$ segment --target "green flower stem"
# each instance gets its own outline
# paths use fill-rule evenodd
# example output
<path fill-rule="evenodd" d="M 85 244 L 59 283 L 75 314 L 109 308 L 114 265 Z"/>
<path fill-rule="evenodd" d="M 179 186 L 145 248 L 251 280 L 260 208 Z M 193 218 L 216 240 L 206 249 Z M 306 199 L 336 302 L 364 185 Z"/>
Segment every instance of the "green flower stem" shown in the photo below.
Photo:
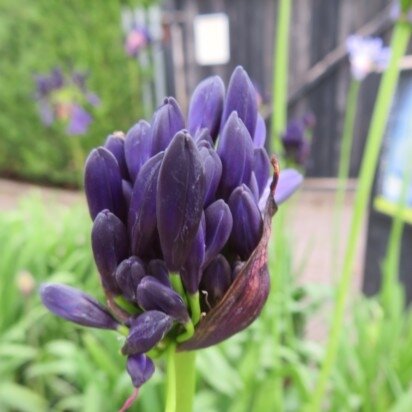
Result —
<path fill-rule="evenodd" d="M 178 412 L 192 412 L 195 392 L 196 378 L 195 362 L 196 352 L 194 351 L 190 351 L 186 352 L 176 352 L 175 357 L 176 390 L 176 403 Z"/>
<path fill-rule="evenodd" d="M 177 337 L 177 341 L 180 343 L 181 342 L 183 342 L 191 338 L 194 334 L 194 325 L 191 319 L 184 325 L 185 329 L 185 332 L 181 334 Z"/>
<path fill-rule="evenodd" d="M 177 273 L 171 273 L 170 276 L 170 281 L 174 290 L 182 297 L 186 304 L 187 304 L 186 294 L 184 289 L 180 275 Z"/>
<path fill-rule="evenodd" d="M 78 187 L 83 189 L 83 170 L 85 158 L 83 149 L 80 140 L 79 136 L 69 136 L 68 138 L 72 157 L 72 161 L 74 166 L 77 180 Z"/>
<path fill-rule="evenodd" d="M 167 366 L 166 389 L 166 399 L 165 412 L 192 412 L 195 389 L 195 383 L 196 379 L 195 370 L 195 351 L 183 352 L 176 352 L 176 348 L 174 344 L 172 344 L 169 349 L 167 355 Z"/>
<path fill-rule="evenodd" d="M 291 14 L 292 0 L 279 0 L 276 41 L 275 44 L 273 67 L 273 89 L 272 94 L 273 98 L 271 124 L 271 133 L 272 147 L 277 154 L 281 153 L 282 148 L 280 138 L 286 127 L 287 117 L 287 96 L 289 49 L 288 45 L 289 35 L 289 29 Z"/>
<path fill-rule="evenodd" d="M 176 397 L 176 382 L 175 359 L 175 345 L 171 344 L 167 352 L 166 379 L 166 397 L 165 412 L 177 412 Z"/>
<path fill-rule="evenodd" d="M 355 200 L 354 212 L 350 229 L 341 276 L 337 291 L 336 302 L 333 312 L 332 323 L 327 344 L 325 357 L 322 366 L 311 400 L 306 410 L 316 412 L 320 410 L 326 387 L 331 375 L 337 355 L 343 324 L 347 295 L 350 290 L 353 273 L 353 269 L 359 235 L 360 234 L 370 195 L 384 131 L 387 121 L 391 104 L 399 76 L 399 62 L 406 50 L 410 36 L 410 27 L 404 23 L 396 23 L 392 37 L 391 46 L 391 57 L 388 69 L 384 73 L 381 82 L 372 118 L 360 172 L 359 182 Z"/>
<path fill-rule="evenodd" d="M 201 315 L 200 302 L 199 297 L 199 293 L 197 292 L 194 294 L 188 294 L 188 301 L 191 312 L 191 317 L 194 325 L 195 325 L 199 322 Z"/>
<path fill-rule="evenodd" d="M 380 295 L 381 302 L 386 313 L 386 315 L 392 315 L 393 299 L 397 297 L 393 296 L 395 290 L 395 286 L 398 282 L 402 237 L 405 221 L 403 216 L 407 205 L 408 192 L 412 179 L 412 165 L 408 164 L 406 168 L 402 183 L 401 193 L 397 204 L 395 213 L 392 224 L 387 247 L 386 254 L 383 264 L 382 271 L 382 285 Z M 412 154 L 412 148 L 410 145 L 407 158 L 410 158 Z"/>
<path fill-rule="evenodd" d="M 339 254 L 341 234 L 341 227 L 343 208 L 345 197 L 345 192 L 347 181 L 349 174 L 350 162 L 353 139 L 354 126 L 356 118 L 356 114 L 360 85 L 359 81 L 352 79 L 349 88 L 346 104 L 344 124 L 341 142 L 341 146 L 338 171 L 338 184 L 335 196 L 335 201 L 333 214 L 332 233 L 332 268 L 333 278 L 336 278 L 339 265 Z"/>

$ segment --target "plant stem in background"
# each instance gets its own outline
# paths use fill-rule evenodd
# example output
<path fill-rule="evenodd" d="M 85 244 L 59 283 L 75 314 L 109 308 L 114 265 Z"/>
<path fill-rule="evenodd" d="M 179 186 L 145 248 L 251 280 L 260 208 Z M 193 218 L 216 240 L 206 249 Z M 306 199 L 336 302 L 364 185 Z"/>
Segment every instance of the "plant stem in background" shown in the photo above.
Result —
<path fill-rule="evenodd" d="M 360 85 L 359 81 L 352 79 L 350 85 L 346 103 L 344 123 L 341 144 L 338 172 L 338 184 L 335 196 L 335 201 L 333 214 L 332 231 L 332 278 L 336 279 L 339 266 L 339 257 L 342 222 L 343 207 L 344 203 L 347 181 L 349 174 L 350 162 L 353 140 L 354 128 Z"/>
<path fill-rule="evenodd" d="M 83 173 L 85 158 L 82 146 L 80 141 L 81 137 L 75 136 L 69 136 L 68 138 L 71 151 L 71 155 L 73 164 L 75 169 L 76 179 L 79 188 L 82 189 L 83 187 Z"/>
<path fill-rule="evenodd" d="M 140 93 L 139 80 L 141 76 L 139 64 L 137 60 L 129 58 L 128 61 L 128 66 L 130 86 L 131 93 L 130 97 L 132 105 L 131 110 L 137 118 L 141 115 L 141 103 Z M 147 108 L 142 108 L 145 110 Z"/>
<path fill-rule="evenodd" d="M 281 145 L 280 138 L 286 127 L 287 117 L 287 97 L 289 48 L 288 44 L 289 36 L 289 29 L 291 14 L 292 0 L 279 0 L 276 41 L 275 44 L 273 68 L 272 112 L 271 123 L 271 140 L 272 148 L 277 154 L 281 153 Z"/>
<path fill-rule="evenodd" d="M 359 182 L 355 200 L 354 213 L 352 219 L 343 265 L 342 272 L 337 291 L 336 302 L 333 312 L 332 322 L 322 367 L 309 405 L 307 410 L 316 412 L 320 410 L 328 382 L 336 360 L 344 317 L 347 297 L 350 290 L 353 273 L 354 260 L 357 248 L 358 241 L 369 200 L 383 135 L 387 121 L 391 104 L 399 76 L 399 62 L 406 50 L 410 36 L 410 28 L 408 24 L 399 22 L 395 26 L 391 43 L 391 59 L 388 68 L 383 75 L 380 86 L 372 118 L 360 172 Z"/>
<path fill-rule="evenodd" d="M 401 248 L 402 244 L 402 236 L 405 223 L 403 215 L 407 206 L 407 202 L 409 189 L 412 179 L 412 165 L 408 164 L 406 167 L 405 174 L 403 178 L 401 192 L 394 215 L 388 242 L 385 259 L 384 259 L 382 267 L 382 283 L 380 295 L 382 305 L 385 311 L 385 314 L 391 316 L 394 305 L 392 303 L 396 296 L 394 296 L 399 274 Z M 412 148 L 410 145 L 408 152 L 410 156 L 412 153 Z"/>

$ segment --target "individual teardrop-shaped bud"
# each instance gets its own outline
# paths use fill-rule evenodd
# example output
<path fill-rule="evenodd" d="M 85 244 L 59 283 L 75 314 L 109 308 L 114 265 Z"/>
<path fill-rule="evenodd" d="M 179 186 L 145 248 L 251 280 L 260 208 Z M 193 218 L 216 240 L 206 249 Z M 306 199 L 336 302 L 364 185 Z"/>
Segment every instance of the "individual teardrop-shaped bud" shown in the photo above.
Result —
<path fill-rule="evenodd" d="M 244 184 L 233 191 L 229 199 L 228 203 L 233 219 L 233 225 L 230 237 L 230 243 L 236 253 L 240 256 L 242 260 L 247 260 L 257 245 L 262 235 L 262 229 L 263 223 L 261 213 L 258 207 L 258 205 L 250 189 Z"/>
<path fill-rule="evenodd" d="M 259 315 L 268 297 L 270 286 L 270 279 L 267 266 L 268 256 L 267 250 L 271 232 L 271 219 L 278 209 L 274 200 L 274 194 L 279 176 L 279 168 L 277 162 L 273 158 L 274 175 L 266 201 L 266 205 L 262 213 L 264 222 L 262 236 L 256 248 L 248 260 L 242 267 L 223 297 L 202 319 L 196 327 L 194 335 L 190 339 L 178 344 L 177 351 L 191 350 L 205 348 L 223 341 L 248 327 Z"/>
<path fill-rule="evenodd" d="M 249 132 L 250 138 L 254 135 L 257 119 L 258 110 L 256 96 L 256 91 L 246 71 L 241 66 L 237 66 L 233 72 L 230 79 L 225 101 L 221 125 L 221 130 L 223 130 L 226 122 L 234 111 L 237 111 L 239 117 L 243 122 Z"/>
<path fill-rule="evenodd" d="M 152 146 L 152 155 L 154 155 L 161 151 L 165 150 L 177 132 L 178 132 L 185 128 L 185 123 L 183 115 L 177 101 L 172 97 L 166 97 L 164 101 L 163 105 L 158 108 L 154 114 L 152 122 L 151 132 Z"/>
<path fill-rule="evenodd" d="M 218 142 L 217 151 L 222 163 L 222 175 L 220 183 L 220 190 L 224 198 L 228 198 L 231 192 L 240 184 L 249 182 L 254 160 L 253 149 L 253 143 L 248 131 L 236 112 L 233 112 L 227 121 Z"/>
<path fill-rule="evenodd" d="M 167 286 L 171 287 L 171 283 L 169 277 L 169 273 L 166 265 L 165 262 L 159 259 L 154 259 L 149 262 L 147 267 L 148 271 L 149 274 L 155 278 L 164 285 Z"/>
<path fill-rule="evenodd" d="M 151 310 L 139 315 L 131 321 L 129 334 L 123 347 L 121 352 L 125 355 L 132 355 L 147 352 L 159 343 L 170 330 L 173 325 L 173 318 L 162 312 L 155 310 Z"/>
<path fill-rule="evenodd" d="M 265 188 L 269 180 L 270 176 L 270 162 L 269 157 L 265 149 L 266 148 L 254 148 L 254 162 L 253 169 L 256 179 L 258 187 L 259 194 L 258 199 L 262 195 Z"/>
<path fill-rule="evenodd" d="M 140 307 L 146 311 L 153 310 L 158 310 L 165 313 L 170 316 L 175 320 L 183 324 L 187 323 L 190 319 L 187 308 L 181 296 L 170 287 L 164 285 L 152 276 L 145 276 L 140 283 L 137 289 L 137 301 Z"/>
<path fill-rule="evenodd" d="M 105 329 L 111 329 L 116 330 L 119 324 L 104 306 L 103 306 L 92 297 L 72 287 L 66 285 L 49 283 L 43 283 L 40 288 L 40 293 L 43 304 L 54 314 L 62 318 L 81 325 L 86 326 Z"/>
<path fill-rule="evenodd" d="M 133 126 L 126 134 L 124 147 L 125 153 L 125 158 L 131 180 L 134 182 L 140 169 L 146 161 L 150 158 L 151 154 L 152 145 L 150 128 L 150 124 L 144 120 L 141 120 Z"/>
<path fill-rule="evenodd" d="M 213 259 L 203 272 L 203 274 L 200 286 L 200 290 L 207 292 L 206 302 L 212 307 L 222 298 L 230 286 L 232 280 L 231 277 L 231 269 L 229 264 L 223 255 L 219 254 Z"/>
<path fill-rule="evenodd" d="M 90 213 L 93 221 L 100 212 L 105 209 L 109 210 L 121 219 L 124 219 L 125 209 L 125 202 L 122 191 L 122 180 L 118 162 L 112 153 L 105 148 L 100 147 L 91 151 L 86 161 L 84 182 L 86 195 Z"/>
<path fill-rule="evenodd" d="M 127 179 L 129 176 L 128 170 L 125 157 L 125 151 L 124 142 L 125 144 L 124 135 L 122 132 L 115 132 L 108 136 L 105 142 L 104 147 L 112 153 L 116 159 L 118 163 L 121 174 L 123 179 Z"/>
<path fill-rule="evenodd" d="M 202 215 L 205 185 L 203 164 L 198 150 L 191 136 L 186 132 L 178 132 L 166 150 L 160 169 L 157 187 L 156 207 L 158 232 L 164 259 L 169 270 L 178 271 L 187 258 L 190 246 L 197 233 Z"/>
<path fill-rule="evenodd" d="M 202 214 L 202 219 L 195 237 L 192 242 L 189 248 L 189 252 L 187 258 L 180 271 L 180 275 L 185 289 L 188 293 L 192 295 L 196 293 L 201 279 L 202 271 L 205 255 L 205 227 L 206 229 L 204 214 Z"/>
<path fill-rule="evenodd" d="M 275 192 L 274 199 L 277 205 L 279 205 L 288 199 L 301 185 L 303 181 L 303 176 L 297 171 L 293 169 L 285 169 L 280 172 L 279 179 Z"/>
<path fill-rule="evenodd" d="M 204 168 L 205 176 L 205 192 L 204 205 L 207 206 L 214 200 L 217 189 L 221 178 L 222 172 L 222 163 L 216 151 L 212 148 L 200 147 L 199 152 L 202 159 Z"/>
<path fill-rule="evenodd" d="M 129 356 L 128 355 L 126 368 L 129 375 L 132 381 L 134 387 L 139 388 L 147 381 L 151 378 L 155 370 L 155 367 L 153 362 L 147 355 L 143 354 L 137 354 Z"/>
<path fill-rule="evenodd" d="M 202 147 L 213 147 L 214 143 L 211 136 L 209 131 L 206 127 L 202 129 L 198 129 L 194 135 L 194 140 L 196 143 L 199 149 Z"/>
<path fill-rule="evenodd" d="M 120 262 L 127 258 L 129 250 L 128 240 L 126 228 L 120 219 L 108 210 L 104 210 L 98 214 L 93 224 L 91 237 L 92 241 L 92 249 L 97 268 L 100 274 L 104 289 L 113 293 L 118 293 L 119 289 L 115 279 L 115 272 Z"/>
<path fill-rule="evenodd" d="M 138 256 L 143 256 L 147 255 L 152 245 L 156 230 L 157 219 L 156 216 L 156 198 L 158 177 L 164 154 L 164 152 L 160 152 L 147 161 L 140 170 L 134 185 L 130 204 L 128 220 L 128 226 L 131 239 L 131 243 L 132 253 Z"/>
<path fill-rule="evenodd" d="M 206 233 L 206 242 L 205 265 L 209 264 L 214 257 L 220 252 L 227 242 L 232 231 L 233 223 L 232 215 L 228 205 L 220 198 L 205 209 Z"/>
<path fill-rule="evenodd" d="M 132 256 L 127 259 L 123 260 L 117 268 L 115 274 L 116 282 L 122 293 L 127 299 L 131 301 L 136 302 L 136 298 L 137 288 L 140 282 L 146 274 L 143 261 L 136 256 Z"/>
<path fill-rule="evenodd" d="M 211 136 L 215 140 L 218 134 L 223 108 L 225 89 L 222 79 L 218 76 L 211 76 L 200 82 L 194 91 L 191 98 L 189 107 L 188 124 L 189 131 L 193 136 L 198 129 L 206 128 L 209 130 Z"/>
<path fill-rule="evenodd" d="M 124 179 L 122 179 L 122 188 L 123 196 L 125 200 L 126 207 L 127 209 L 130 207 L 130 203 L 133 189 L 129 181 Z"/>
<path fill-rule="evenodd" d="M 257 118 L 256 127 L 254 132 L 253 139 L 254 147 L 257 148 L 264 148 L 266 140 L 266 136 L 267 132 L 266 125 L 265 121 L 262 116 L 258 113 Z"/>

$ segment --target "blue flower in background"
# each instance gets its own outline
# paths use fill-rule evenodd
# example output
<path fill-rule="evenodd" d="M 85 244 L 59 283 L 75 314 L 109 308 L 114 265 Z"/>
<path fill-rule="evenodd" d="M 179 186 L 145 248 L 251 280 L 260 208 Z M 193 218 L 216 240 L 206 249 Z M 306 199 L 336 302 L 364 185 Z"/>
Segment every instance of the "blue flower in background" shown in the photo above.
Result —
<path fill-rule="evenodd" d="M 151 43 L 152 39 L 150 34 L 147 28 L 142 26 L 134 26 L 128 33 L 126 37 L 124 47 L 126 54 L 132 57 L 137 57 L 139 53 Z"/>
<path fill-rule="evenodd" d="M 37 75 L 35 78 L 36 86 L 35 98 L 37 102 L 38 110 L 40 118 L 44 125 L 49 127 L 56 123 L 62 123 L 66 125 L 66 133 L 69 135 L 82 135 L 86 133 L 93 120 L 92 115 L 87 111 L 85 107 L 90 106 L 90 108 L 96 107 L 100 105 L 100 98 L 94 93 L 88 90 L 86 85 L 88 74 L 80 71 L 75 71 L 69 76 L 65 76 L 61 69 L 56 66 L 50 73 Z"/>
<path fill-rule="evenodd" d="M 381 38 L 364 37 L 356 35 L 350 35 L 346 42 L 346 46 L 351 66 L 351 72 L 354 79 L 358 81 L 361 81 L 367 77 L 372 72 L 385 70 L 389 63 L 390 55 L 390 48 L 383 45 L 383 42 Z"/>

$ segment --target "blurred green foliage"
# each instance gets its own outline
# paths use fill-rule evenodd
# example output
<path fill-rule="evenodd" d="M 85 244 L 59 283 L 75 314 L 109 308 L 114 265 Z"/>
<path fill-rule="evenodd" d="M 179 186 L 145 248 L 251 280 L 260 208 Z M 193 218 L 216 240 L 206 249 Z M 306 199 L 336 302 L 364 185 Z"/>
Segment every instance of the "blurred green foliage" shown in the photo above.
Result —
<path fill-rule="evenodd" d="M 91 148 L 101 143 L 108 134 L 115 130 L 126 130 L 140 117 L 142 109 L 139 97 L 139 69 L 136 61 L 126 56 L 123 49 L 124 34 L 121 25 L 121 9 L 139 6 L 145 6 L 154 1 L 120 1 L 74 0 L 61 2 L 45 0 L 30 1 L 26 0 L 1 0 L 0 5 L 0 117 L 0 174 L 55 184 L 76 184 L 75 164 L 71 160 L 71 142 L 61 127 L 54 125 L 50 128 L 45 127 L 40 120 L 34 98 L 35 87 L 34 74 L 47 73 L 57 65 L 64 71 L 79 70 L 89 72 L 88 87 L 100 97 L 103 104 L 93 111 L 94 121 L 85 137 L 80 138 L 83 153 L 88 153 Z"/>

